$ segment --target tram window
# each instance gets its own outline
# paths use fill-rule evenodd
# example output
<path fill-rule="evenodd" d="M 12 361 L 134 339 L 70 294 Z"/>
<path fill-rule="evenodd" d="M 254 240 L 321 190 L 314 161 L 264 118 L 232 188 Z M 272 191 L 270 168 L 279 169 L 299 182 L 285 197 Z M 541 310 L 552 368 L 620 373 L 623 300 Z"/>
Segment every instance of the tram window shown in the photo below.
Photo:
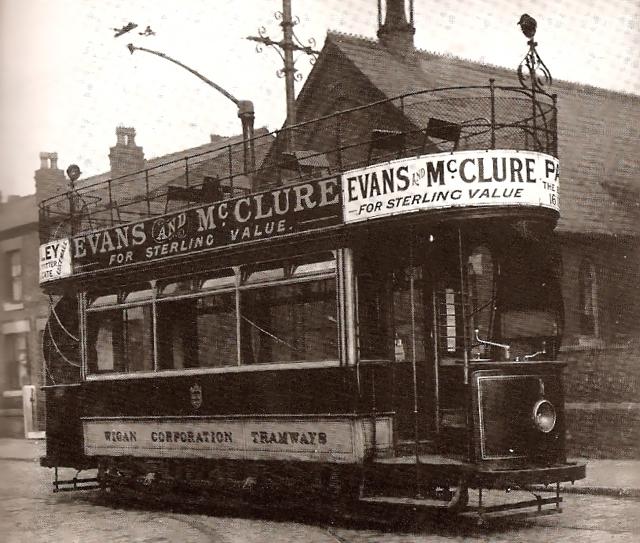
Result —
<path fill-rule="evenodd" d="M 90 312 L 87 319 L 89 332 L 88 353 L 88 360 L 90 371 L 95 372 L 111 372 L 121 370 L 120 364 L 123 358 L 122 353 L 122 327 L 121 312 L 117 310 L 108 311 Z"/>
<path fill-rule="evenodd" d="M 152 310 L 150 305 L 87 312 L 88 336 L 88 361 L 90 372 L 132 372 L 153 370 L 153 353 Z"/>
<path fill-rule="evenodd" d="M 240 311 L 242 363 L 247 364 L 332 360 L 338 359 L 336 286 L 335 273 L 335 256 L 331 253 L 322 253 L 254 266 L 243 272 L 243 283 L 247 286 L 240 291 Z M 271 278 L 270 283 L 255 287 L 251 285 L 254 281 L 262 283 Z M 287 278 L 294 283 L 279 284 L 279 280 Z"/>
<path fill-rule="evenodd" d="M 195 319 L 195 309 L 197 300 L 193 298 L 188 299 L 160 301 L 157 305 L 157 318 L 158 366 L 160 370 L 171 369 L 181 369 L 197 365 L 197 356 L 196 345 L 197 331 Z"/>
<path fill-rule="evenodd" d="M 157 306 L 158 332 L 158 361 L 160 370 L 205 367 L 221 367 L 237 364 L 237 328 L 235 304 L 235 291 L 204 295 L 199 298 L 192 297 L 175 300 L 159 301 Z"/>
<path fill-rule="evenodd" d="M 118 297 L 117 294 L 110 294 L 96 297 L 94 301 L 90 305 L 92 309 L 117 305 L 118 301 Z"/>
<path fill-rule="evenodd" d="M 338 358 L 337 339 L 337 316 L 335 279 L 331 278 L 241 291 L 242 360 L 244 364 L 309 361 L 334 360 Z"/>
<path fill-rule="evenodd" d="M 501 341 L 510 345 L 511 358 L 522 358 L 542 351 L 549 358 L 553 358 L 557 352 L 562 321 L 562 299 L 560 289 L 560 265 L 556 254 L 550 247 L 542 233 L 531 239 L 517 235 L 508 256 L 501 261 L 501 273 L 498 291 L 498 303 L 499 311 L 497 317 L 498 330 L 501 334 Z"/>
<path fill-rule="evenodd" d="M 123 310 L 124 359 L 125 372 L 149 371 L 153 371 L 153 343 L 152 320 L 152 307 L 148 305 L 127 308 Z"/>
<path fill-rule="evenodd" d="M 242 271 L 243 271 L 242 284 L 250 284 L 265 283 L 285 279 L 285 264 L 281 262 L 272 263 L 270 262 L 249 266 L 245 266 Z"/>
<path fill-rule="evenodd" d="M 153 297 L 153 290 L 149 288 L 149 289 L 138 290 L 134 290 L 127 293 L 124 297 L 123 303 L 127 303 L 140 302 L 140 301 L 151 300 Z"/>
<path fill-rule="evenodd" d="M 441 349 L 449 353 L 455 353 L 459 347 L 459 338 L 458 327 L 460 319 L 460 311 L 459 297 L 454 289 L 449 287 L 444 287 L 439 292 L 439 302 L 438 300 L 441 341 L 440 342 Z"/>
<path fill-rule="evenodd" d="M 328 253 L 316 254 L 294 260 L 291 269 L 293 277 L 300 277 L 328 273 L 335 273 L 336 265 L 335 255 L 330 252 Z"/>
<path fill-rule="evenodd" d="M 416 351 L 415 356 L 417 360 L 424 360 L 426 351 L 425 322 L 426 310 L 424 306 L 422 272 L 422 267 L 415 267 L 413 271 L 414 277 L 414 291 L 412 300 L 410 281 L 411 268 L 404 266 L 393 271 L 393 314 L 394 336 L 394 358 L 396 362 L 413 361 L 413 346 L 415 345 Z"/>
<path fill-rule="evenodd" d="M 223 269 L 208 273 L 202 279 L 201 290 L 205 291 L 210 290 L 228 288 L 233 288 L 236 283 L 236 278 L 233 269 Z"/>
<path fill-rule="evenodd" d="M 554 314 L 550 311 L 530 310 L 532 311 L 507 311 L 502 314 L 502 337 L 514 339 L 532 337 L 549 337 L 557 335 L 557 326 Z"/>
<path fill-rule="evenodd" d="M 373 264 L 369 263 L 361 263 L 362 269 L 357 278 L 358 292 L 358 333 L 360 358 L 364 360 L 387 359 L 391 358 L 390 335 L 390 327 L 389 318 L 391 314 L 390 293 L 390 285 L 389 276 Z"/>
<path fill-rule="evenodd" d="M 365 360 L 394 360 L 398 362 L 408 362 L 414 359 L 413 347 L 416 347 L 415 360 L 424 360 L 426 353 L 425 318 L 423 269 L 421 265 L 409 266 L 409 251 L 406 244 L 391 243 L 385 246 L 362 252 L 357 255 L 357 268 L 358 336 L 360 359 Z M 413 274 L 413 296 L 410 288 Z"/>
<path fill-rule="evenodd" d="M 198 299 L 196 307 L 195 327 L 197 335 L 197 367 L 217 367 L 233 365 L 237 365 L 237 329 L 235 291 L 206 296 Z"/>
<path fill-rule="evenodd" d="M 192 286 L 192 280 L 182 280 L 180 281 L 172 281 L 160 284 L 158 291 L 159 291 L 159 297 L 176 296 L 180 295 L 187 294 L 191 292 Z"/>
<path fill-rule="evenodd" d="M 494 264 L 491 252 L 485 245 L 478 245 L 471 253 L 468 258 L 467 273 L 467 288 L 469 303 L 469 334 L 474 337 L 473 331 L 477 329 L 479 333 L 479 337 L 484 339 L 493 336 L 493 325 L 496 289 L 494 273 Z M 484 358 L 490 355 L 485 345 L 476 345 L 472 339 L 471 357 L 475 359 Z"/>

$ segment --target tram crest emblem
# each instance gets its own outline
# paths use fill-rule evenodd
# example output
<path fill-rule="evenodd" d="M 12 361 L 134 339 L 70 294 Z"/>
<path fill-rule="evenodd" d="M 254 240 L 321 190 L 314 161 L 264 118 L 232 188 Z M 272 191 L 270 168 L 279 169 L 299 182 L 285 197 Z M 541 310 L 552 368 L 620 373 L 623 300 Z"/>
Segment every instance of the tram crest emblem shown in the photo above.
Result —
<path fill-rule="evenodd" d="M 156 242 L 161 243 L 171 240 L 175 237 L 180 238 L 184 238 L 186 234 L 187 214 L 183 212 L 168 218 L 163 217 L 155 220 L 152 226 L 152 237 Z"/>
<path fill-rule="evenodd" d="M 202 393 L 202 389 L 200 385 L 196 383 L 190 389 L 190 394 L 191 404 L 195 410 L 201 407 L 203 398 Z"/>

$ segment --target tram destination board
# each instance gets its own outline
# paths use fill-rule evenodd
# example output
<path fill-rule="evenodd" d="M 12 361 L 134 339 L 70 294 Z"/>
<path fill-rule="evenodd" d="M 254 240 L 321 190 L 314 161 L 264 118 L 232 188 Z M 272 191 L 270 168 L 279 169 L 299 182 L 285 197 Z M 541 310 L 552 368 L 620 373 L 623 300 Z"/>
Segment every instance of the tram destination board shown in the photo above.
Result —
<path fill-rule="evenodd" d="M 326 178 L 212 203 L 145 220 L 81 234 L 71 238 L 71 248 L 72 274 L 92 272 L 191 254 L 221 247 L 275 238 L 336 225 L 342 223 L 339 178 Z"/>

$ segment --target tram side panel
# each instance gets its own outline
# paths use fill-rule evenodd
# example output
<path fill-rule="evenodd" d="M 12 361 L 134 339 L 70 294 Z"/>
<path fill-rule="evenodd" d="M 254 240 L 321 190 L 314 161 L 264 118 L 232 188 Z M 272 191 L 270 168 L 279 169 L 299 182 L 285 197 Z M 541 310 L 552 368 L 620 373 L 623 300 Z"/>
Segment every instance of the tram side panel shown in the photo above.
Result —
<path fill-rule="evenodd" d="M 160 376 L 106 380 L 91 380 L 84 383 L 88 400 L 84 412 L 84 417 L 190 417 L 238 415 L 353 413 L 353 386 L 347 369 L 337 367 L 333 368 L 251 371 L 173 376 Z"/>

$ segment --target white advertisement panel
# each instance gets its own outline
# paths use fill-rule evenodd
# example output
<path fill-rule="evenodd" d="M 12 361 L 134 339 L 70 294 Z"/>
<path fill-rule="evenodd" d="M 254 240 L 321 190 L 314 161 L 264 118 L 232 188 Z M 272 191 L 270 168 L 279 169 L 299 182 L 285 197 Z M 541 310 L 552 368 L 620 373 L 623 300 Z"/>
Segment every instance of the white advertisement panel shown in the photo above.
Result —
<path fill-rule="evenodd" d="M 39 246 L 39 281 L 42 283 L 70 276 L 72 273 L 72 268 L 70 248 L 70 240 L 67 238 L 55 240 Z"/>
<path fill-rule="evenodd" d="M 469 208 L 491 206 L 543 207 L 558 211 L 559 207 L 558 195 L 559 161 L 553 156 L 530 151 L 502 150 L 462 151 L 399 159 L 346 172 L 342 177 L 344 221 L 348 223 L 418 211 L 454 208 Z"/>
<path fill-rule="evenodd" d="M 321 461 L 342 463 L 359 461 L 371 447 L 371 422 L 362 419 L 335 417 L 281 417 L 275 418 L 225 418 L 114 420 L 83 420 L 85 451 L 86 455 L 188 458 L 221 458 L 232 459 Z M 376 438 L 379 448 L 389 449 L 391 445 L 391 418 L 378 419 Z"/>

